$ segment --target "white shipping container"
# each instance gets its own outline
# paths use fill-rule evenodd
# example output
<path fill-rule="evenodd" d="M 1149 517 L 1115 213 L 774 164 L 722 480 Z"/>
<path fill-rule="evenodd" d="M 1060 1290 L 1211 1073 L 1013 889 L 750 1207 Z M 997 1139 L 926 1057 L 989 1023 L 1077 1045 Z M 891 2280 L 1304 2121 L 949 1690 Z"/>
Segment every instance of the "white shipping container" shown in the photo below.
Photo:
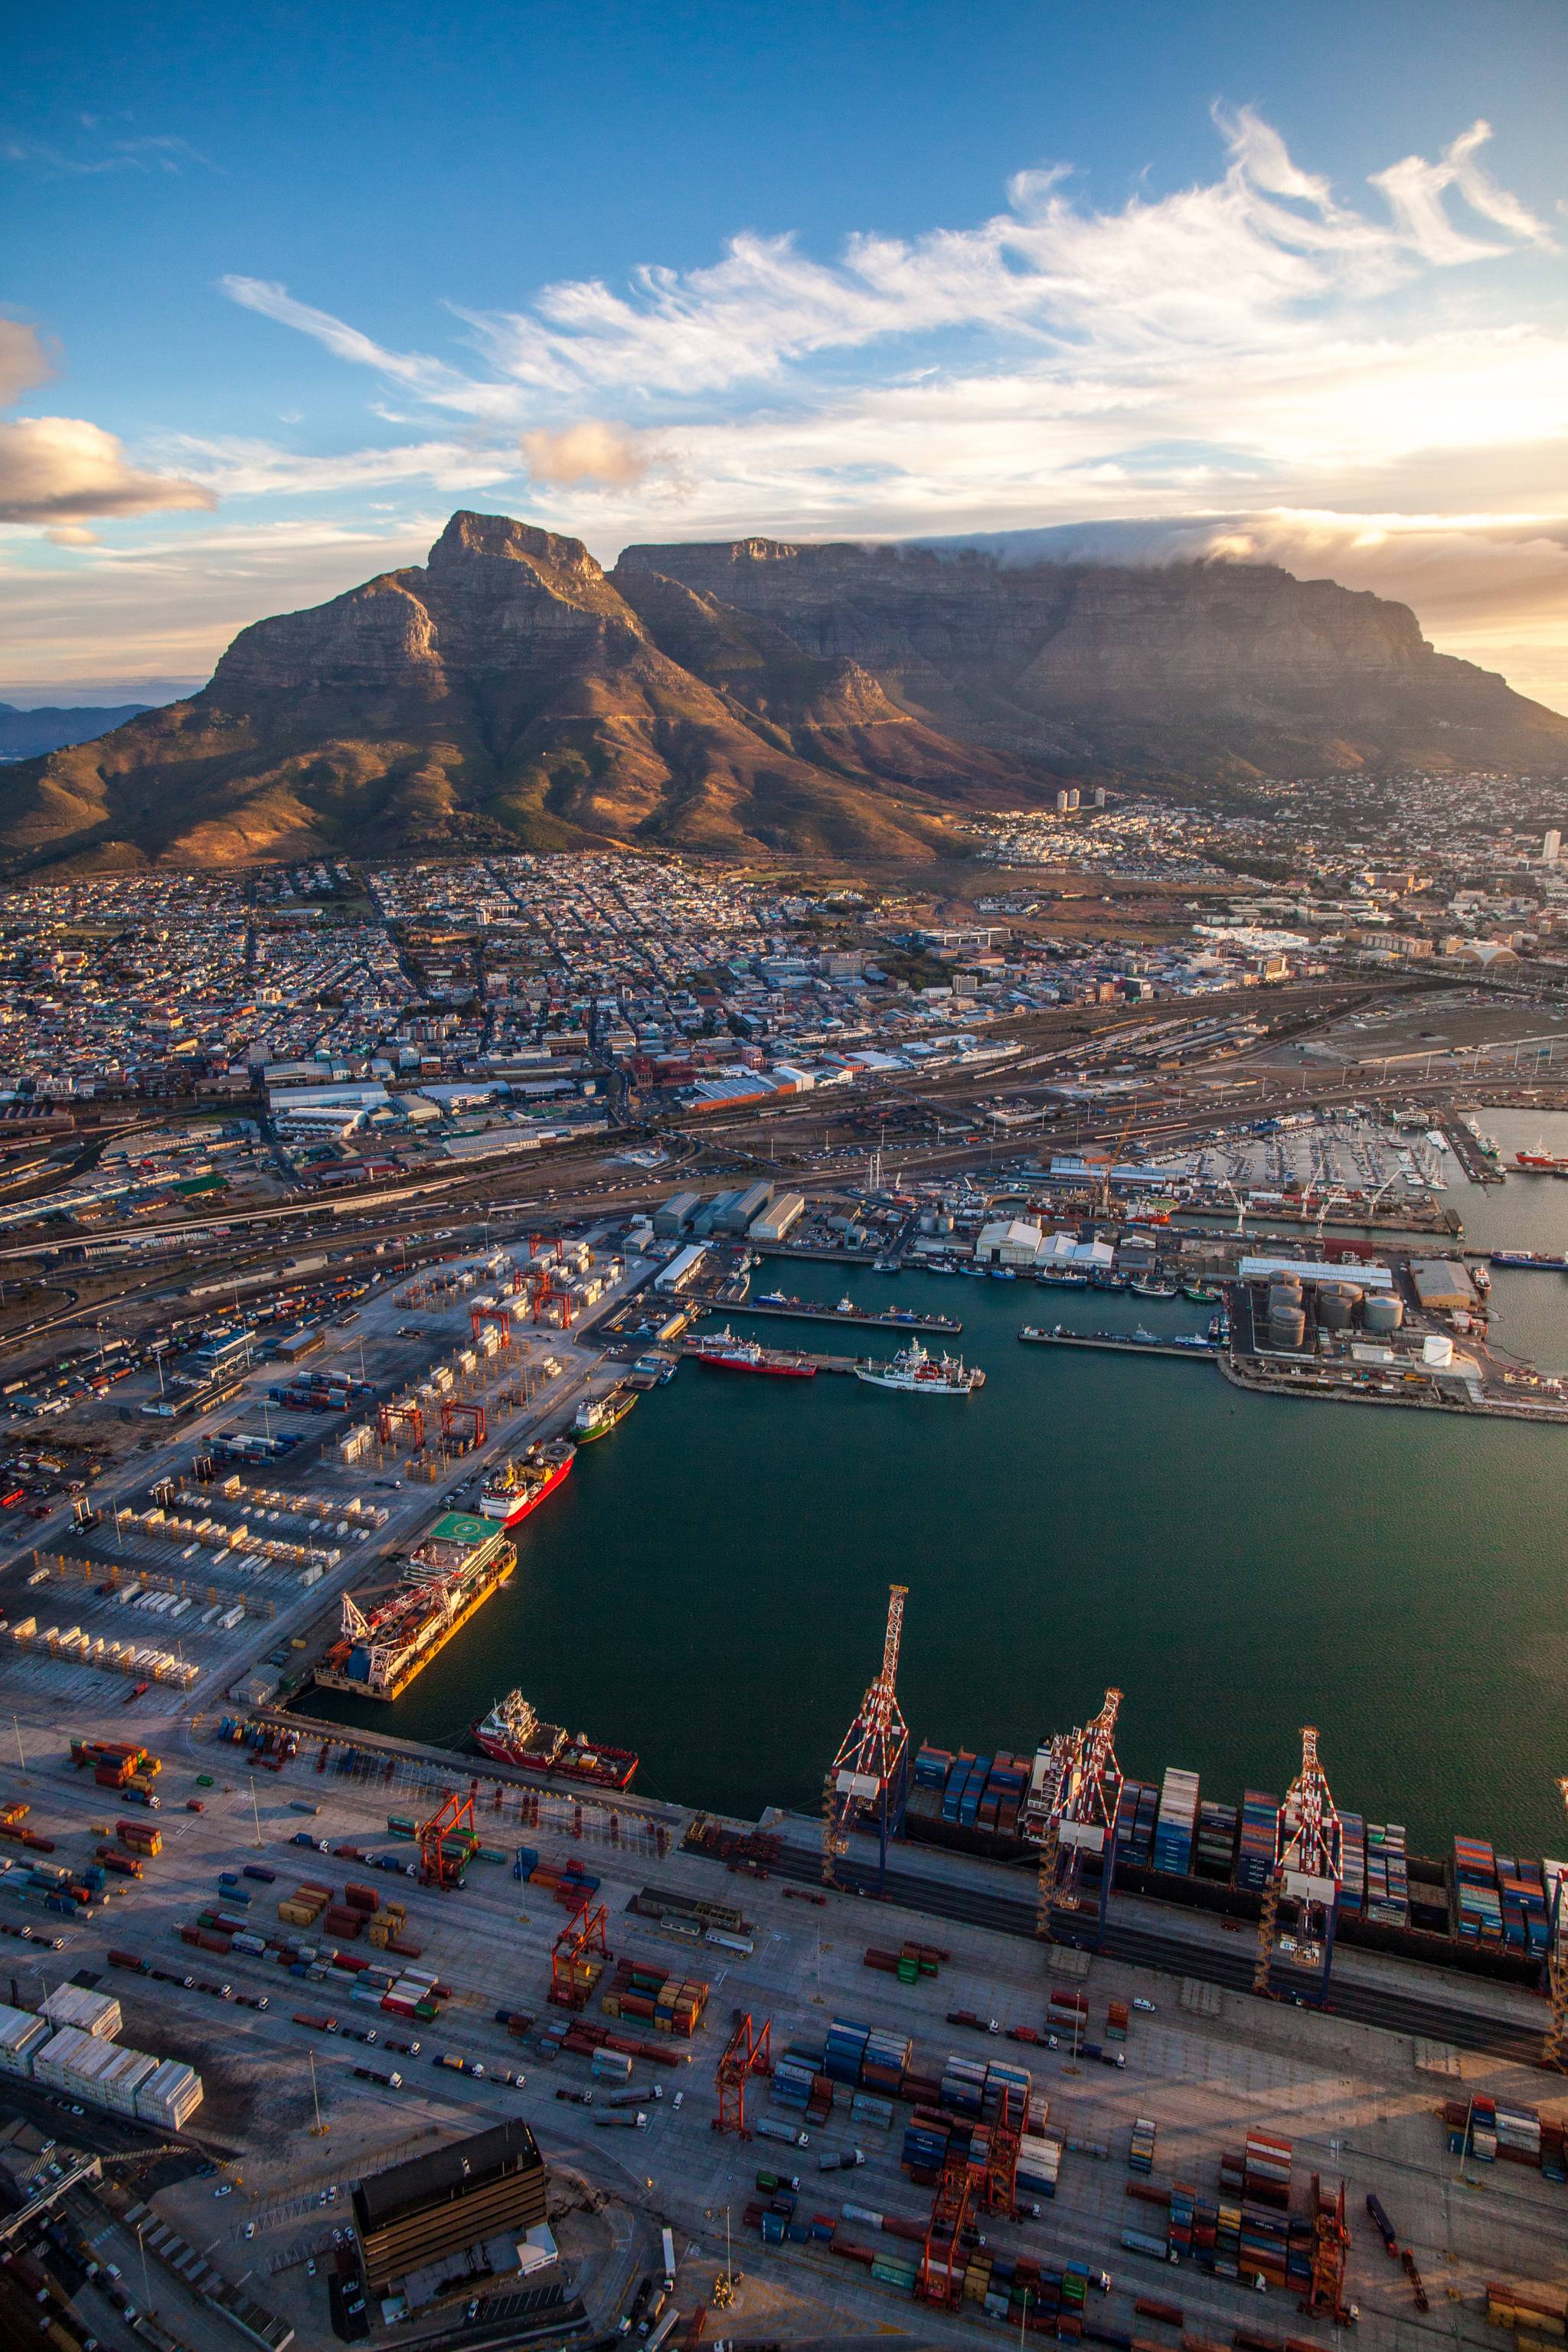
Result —
<path fill-rule="evenodd" d="M 71 2025 L 95 2037 L 113 2039 L 121 2032 L 122 2019 L 119 2000 L 79 1986 L 65 1983 L 50 1993 L 41 2005 L 41 2013 L 56 2027 Z"/>
<path fill-rule="evenodd" d="M 46 2021 L 28 2012 L 0 2003 L 0 2072 L 24 2075 L 31 2074 L 33 2059 L 50 2036 Z"/>

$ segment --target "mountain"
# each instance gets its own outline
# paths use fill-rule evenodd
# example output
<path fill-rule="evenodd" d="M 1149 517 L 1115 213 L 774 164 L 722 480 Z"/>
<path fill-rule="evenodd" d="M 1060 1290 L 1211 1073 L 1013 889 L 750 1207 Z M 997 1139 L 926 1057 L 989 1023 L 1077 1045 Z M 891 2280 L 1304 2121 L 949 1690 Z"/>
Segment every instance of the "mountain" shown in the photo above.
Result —
<path fill-rule="evenodd" d="M 607 574 L 579 542 L 503 518 L 458 512 L 421 566 L 384 574 L 315 609 L 260 621 L 237 635 L 201 693 L 7 771 L 0 781 L 0 853 L 16 866 L 209 863 L 318 854 L 647 844 L 727 854 L 908 860 L 951 853 L 955 813 L 1038 803 L 1065 773 L 1206 781 L 1372 764 L 1560 768 L 1568 761 L 1568 721 L 1511 693 L 1501 679 L 1432 652 L 1407 608 L 1264 566 L 1183 562 L 1154 569 L 1060 562 L 1003 564 L 982 553 L 763 541 L 629 548 Z"/>
<path fill-rule="evenodd" d="M 1020 560 L 967 548 L 791 545 L 757 539 L 721 544 L 629 547 L 612 576 L 634 603 L 638 574 L 674 579 L 718 603 L 783 631 L 803 651 L 862 666 L 898 705 L 954 738 L 1062 772 L 1072 768 L 1206 782 L 1263 774 L 1301 775 L 1363 766 L 1562 768 L 1568 763 L 1568 719 L 1513 693 L 1500 677 L 1432 650 L 1409 608 L 1325 581 L 1301 582 L 1278 567 L 1209 561 L 1133 566 L 1100 562 Z"/>
<path fill-rule="evenodd" d="M 0 762 L 27 759 L 102 736 L 145 710 L 149 706 L 138 702 L 108 707 L 73 706 L 43 706 L 26 709 L 0 701 Z"/>

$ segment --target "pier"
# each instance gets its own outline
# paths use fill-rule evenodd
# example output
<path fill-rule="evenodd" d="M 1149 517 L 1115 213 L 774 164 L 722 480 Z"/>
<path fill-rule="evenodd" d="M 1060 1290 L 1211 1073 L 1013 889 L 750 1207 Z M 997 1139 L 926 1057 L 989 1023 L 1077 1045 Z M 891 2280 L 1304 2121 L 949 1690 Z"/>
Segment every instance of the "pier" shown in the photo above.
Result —
<path fill-rule="evenodd" d="M 1079 1333 L 1026 1327 L 1016 1336 L 1026 1343 L 1155 1356 L 1197 1362 L 1215 1362 L 1221 1352 L 1217 1344 L 1206 1342 L 1197 1347 L 1180 1346 L 1157 1339 L 1142 1339 L 1131 1334 Z"/>
<path fill-rule="evenodd" d="M 788 1350 L 792 1360 L 810 1365 L 818 1372 L 853 1375 L 859 1366 L 875 1364 L 875 1368 L 882 1369 L 881 1363 L 874 1359 L 820 1354 L 810 1350 Z M 698 1359 L 700 1350 L 705 1343 L 691 1336 L 685 1336 L 665 1343 L 666 1351 L 677 1351 L 683 1357 Z M 742 1374 L 735 1377 L 770 1377 L 764 1374 Z"/>
<path fill-rule="evenodd" d="M 1506 1181 L 1504 1169 L 1487 1159 L 1468 1129 L 1457 1118 L 1447 1118 L 1441 1121 L 1439 1129 L 1469 1181 L 1479 1185 L 1501 1184 Z"/>
<path fill-rule="evenodd" d="M 723 1312 L 858 1325 L 879 1329 L 952 1338 L 963 1332 L 962 1319 L 937 1315 L 921 1315 L 907 1311 L 847 1309 L 794 1298 L 784 1305 L 752 1300 L 733 1301 L 721 1296 L 718 1299 L 703 1302 L 700 1311 L 706 1314 Z"/>

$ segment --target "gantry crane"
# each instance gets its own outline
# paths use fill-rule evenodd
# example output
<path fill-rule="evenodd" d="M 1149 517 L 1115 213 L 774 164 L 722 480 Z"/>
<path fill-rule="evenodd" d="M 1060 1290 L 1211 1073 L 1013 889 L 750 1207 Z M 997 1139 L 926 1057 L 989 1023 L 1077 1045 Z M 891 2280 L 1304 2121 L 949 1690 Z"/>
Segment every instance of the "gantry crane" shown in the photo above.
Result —
<path fill-rule="evenodd" d="M 1546 1987 L 1552 2013 L 1542 2046 L 1542 2064 L 1568 2073 L 1568 1907 L 1564 1902 L 1565 1877 L 1559 1875 L 1552 1890 L 1546 1965 Z M 1558 1778 L 1557 1788 L 1564 1805 L 1568 1808 L 1568 1778 Z"/>
<path fill-rule="evenodd" d="M 1318 1755 L 1316 1728 L 1303 1727 L 1301 1769 L 1289 1790 L 1277 1824 L 1274 1870 L 1263 1899 L 1253 1983 L 1255 1993 L 1270 1994 L 1275 1966 L 1282 1956 L 1289 1965 L 1289 1990 L 1303 1999 L 1319 2002 L 1326 1996 L 1331 1970 L 1337 1904 L 1342 1879 L 1342 1831 Z M 1279 1925 L 1280 1901 L 1293 1903 L 1297 1911 L 1294 1937 L 1288 1949 Z"/>
<path fill-rule="evenodd" d="M 1337 2326 L 1346 2324 L 1354 2315 L 1346 2299 L 1344 2290 L 1347 2258 L 1351 2239 L 1345 2218 L 1345 2188 L 1342 2179 L 1335 2194 L 1325 2189 L 1318 2173 L 1311 2179 L 1311 2210 L 1313 2242 L 1310 2284 L 1299 2307 L 1304 2315 L 1328 2317 Z"/>
<path fill-rule="evenodd" d="M 717 2063 L 716 2077 L 719 2108 L 710 2128 L 721 2133 L 733 2132 L 744 2141 L 752 2137 L 745 2119 L 745 2092 L 747 2081 L 752 2074 L 771 2075 L 770 2022 L 764 2019 L 759 2034 L 749 2011 L 740 2018 Z"/>
<path fill-rule="evenodd" d="M 1051 1941 L 1055 1911 L 1084 1912 L 1094 1906 L 1093 1945 L 1102 1944 L 1115 1864 L 1115 1828 L 1124 1780 L 1113 1748 L 1114 1730 L 1122 1694 L 1114 1687 L 1106 1690 L 1102 1707 L 1087 1727 L 1054 1738 L 1038 1751 L 1022 1820 L 1025 1837 L 1039 1840 L 1037 1906 L 1037 1936 Z M 1099 1857 L 1098 1884 L 1084 1876 L 1085 1857 Z"/>
<path fill-rule="evenodd" d="M 866 1692 L 858 1711 L 837 1753 L 824 1787 L 823 1882 L 827 1886 L 837 1885 L 837 1864 L 848 1853 L 850 1831 L 867 1814 L 874 1815 L 879 1833 L 878 1890 L 885 1885 L 889 1840 L 901 1832 L 907 1790 L 909 1733 L 895 1694 L 907 1586 L 890 1586 L 881 1671 Z"/>
<path fill-rule="evenodd" d="M 487 1434 L 487 1420 L 483 1404 L 470 1402 L 444 1399 L 440 1406 L 440 1426 L 444 1450 L 450 1450 L 458 1420 L 467 1416 L 471 1427 L 471 1444 L 477 1447 L 485 1444 Z"/>
<path fill-rule="evenodd" d="M 415 1452 L 422 1452 L 425 1441 L 425 1424 L 423 1410 L 416 1402 L 386 1402 L 380 1407 L 378 1419 L 379 1437 L 383 1446 L 394 1444 L 396 1426 L 399 1422 L 407 1423 L 412 1429 Z"/>
<path fill-rule="evenodd" d="M 472 1790 L 466 1795 L 449 1794 L 434 1815 L 419 1825 L 416 1834 L 420 1857 L 419 1873 L 422 1883 L 446 1888 L 460 1882 L 468 1857 L 465 1850 L 460 1858 L 447 1851 L 448 1840 L 465 1847 L 469 1839 L 478 1843 L 474 1824 Z"/>
<path fill-rule="evenodd" d="M 938 2183 L 916 2280 L 916 2294 L 924 2302 L 953 2307 L 962 2300 L 961 2242 L 979 2175 L 966 2153 L 953 2148 L 947 2154 Z"/>
<path fill-rule="evenodd" d="M 594 1984 L 602 1971 L 602 1965 L 613 1958 L 607 1941 L 608 1912 L 605 1904 L 594 1906 L 586 1895 L 554 1940 L 551 1958 L 552 1981 L 548 1998 L 552 2003 L 576 2011 L 583 2009 Z"/>
<path fill-rule="evenodd" d="M 470 1310 L 470 1325 L 473 1340 L 478 1343 L 487 1322 L 497 1326 L 500 1335 L 500 1345 L 503 1350 L 510 1350 L 513 1339 L 513 1324 L 511 1312 L 505 1303 L 492 1303 L 473 1306 Z"/>

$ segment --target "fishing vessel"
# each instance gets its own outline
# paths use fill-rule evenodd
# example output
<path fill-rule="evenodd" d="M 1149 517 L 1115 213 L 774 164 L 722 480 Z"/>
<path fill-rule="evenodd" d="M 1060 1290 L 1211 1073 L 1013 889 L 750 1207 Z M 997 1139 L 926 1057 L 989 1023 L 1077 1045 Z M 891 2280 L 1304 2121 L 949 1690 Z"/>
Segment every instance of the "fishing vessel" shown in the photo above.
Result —
<path fill-rule="evenodd" d="M 536 1441 L 517 1460 L 509 1460 L 485 1484 L 479 1501 L 479 1514 L 510 1529 L 526 1517 L 564 1481 L 575 1458 L 575 1446 L 567 1439 Z"/>
<path fill-rule="evenodd" d="M 562 1727 L 542 1723 L 530 1702 L 516 1689 L 496 1703 L 483 1721 L 471 1727 L 470 1736 L 482 1753 L 493 1760 L 518 1768 L 567 1778 L 617 1790 L 628 1788 L 640 1760 L 635 1752 L 591 1742 L 584 1733 L 571 1738 Z"/>
<path fill-rule="evenodd" d="M 767 1349 L 754 1339 L 736 1337 L 726 1326 L 722 1332 L 701 1339 L 690 1350 L 698 1361 L 712 1368 L 782 1378 L 810 1379 L 816 1377 L 816 1364 L 799 1355 Z"/>
<path fill-rule="evenodd" d="M 1182 1285 L 1182 1295 L 1193 1302 L 1210 1304 L 1217 1302 L 1222 1297 L 1221 1290 L 1215 1286 L 1202 1280 Z"/>
<path fill-rule="evenodd" d="M 573 1423 L 573 1434 L 579 1444 L 592 1442 L 607 1434 L 626 1418 L 637 1402 L 637 1391 L 616 1387 L 599 1399 L 588 1399 L 579 1405 Z"/>
<path fill-rule="evenodd" d="M 945 1355 L 934 1360 L 917 1339 L 886 1363 L 856 1365 L 856 1378 L 865 1383 L 906 1393 L 927 1395 L 969 1395 L 984 1383 L 985 1374 L 977 1368 L 966 1368 L 962 1359 Z"/>
<path fill-rule="evenodd" d="M 1547 1151 L 1542 1142 L 1539 1142 L 1533 1151 L 1519 1151 L 1514 1154 L 1515 1164 L 1520 1170 L 1528 1172 L 1561 1173 L 1568 1171 L 1568 1155 L 1561 1155 Z"/>
<path fill-rule="evenodd" d="M 1132 1294 L 1144 1298 L 1163 1299 L 1174 1299 L 1180 1293 L 1180 1285 L 1172 1278 L 1151 1272 L 1135 1275 L 1131 1278 L 1130 1288 Z"/>

